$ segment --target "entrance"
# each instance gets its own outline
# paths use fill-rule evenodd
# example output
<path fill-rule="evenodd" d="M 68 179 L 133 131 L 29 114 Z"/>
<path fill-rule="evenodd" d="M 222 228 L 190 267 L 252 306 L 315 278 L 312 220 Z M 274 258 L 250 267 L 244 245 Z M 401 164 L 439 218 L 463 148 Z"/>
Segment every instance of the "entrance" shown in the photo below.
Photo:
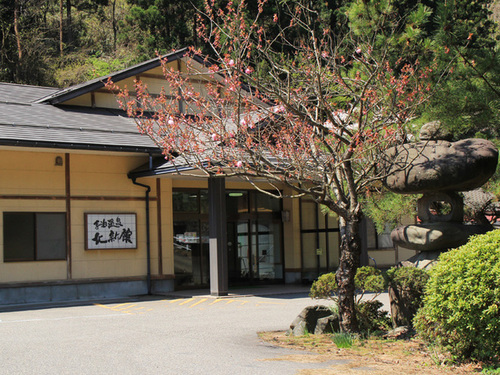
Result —
<path fill-rule="evenodd" d="M 230 286 L 263 283 L 278 282 L 283 280 L 281 200 L 277 199 L 256 191 L 238 190 L 227 190 L 226 194 L 227 224 L 228 277 Z M 209 286 L 208 215 L 208 200 L 207 191 L 202 189 L 192 190 L 183 189 L 173 191 L 174 229 L 174 257 L 175 279 L 176 288 L 199 287 Z"/>
<path fill-rule="evenodd" d="M 280 239 L 281 235 L 281 225 L 265 218 L 260 218 L 256 220 L 228 222 L 228 261 L 229 281 L 232 285 L 267 282 L 274 280 L 281 280 L 283 276 L 282 268 Z"/>

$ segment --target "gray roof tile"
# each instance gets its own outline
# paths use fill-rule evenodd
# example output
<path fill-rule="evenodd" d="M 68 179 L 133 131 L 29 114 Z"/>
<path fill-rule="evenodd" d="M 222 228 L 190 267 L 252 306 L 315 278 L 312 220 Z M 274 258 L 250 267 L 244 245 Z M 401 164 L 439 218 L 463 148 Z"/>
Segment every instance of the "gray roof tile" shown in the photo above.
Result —
<path fill-rule="evenodd" d="M 116 110 L 80 107 L 58 106 L 48 104 L 0 102 L 0 144 L 33 143 L 42 143 L 52 147 L 85 148 L 109 148 L 133 150 L 143 150 L 159 151 L 153 141 L 146 135 L 140 133 L 134 121 L 126 116 L 124 112 Z M 34 87 L 32 93 L 29 86 L 17 87 L 13 87 L 18 94 L 17 98 L 24 98 L 28 100 L 39 95 L 42 88 Z M 0 92 L 6 92 L 13 85 L 0 83 Z"/>
<path fill-rule="evenodd" d="M 48 95 L 51 95 L 59 91 L 61 89 L 56 88 L 24 85 L 8 83 L 0 83 L 0 102 L 21 103 L 28 103 L 33 102 L 39 99 Z"/>

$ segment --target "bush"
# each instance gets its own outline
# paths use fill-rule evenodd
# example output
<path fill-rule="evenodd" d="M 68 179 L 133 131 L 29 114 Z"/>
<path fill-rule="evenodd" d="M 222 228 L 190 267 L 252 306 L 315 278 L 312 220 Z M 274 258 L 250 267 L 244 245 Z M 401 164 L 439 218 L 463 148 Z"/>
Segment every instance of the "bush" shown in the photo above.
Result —
<path fill-rule="evenodd" d="M 359 302 L 355 305 L 358 322 L 358 325 L 360 332 L 367 333 L 374 333 L 388 330 L 390 326 L 391 321 L 389 316 L 386 311 L 380 310 L 383 305 L 380 301 L 376 300 L 372 300 L 366 301 Z"/>
<path fill-rule="evenodd" d="M 355 285 L 358 296 L 357 300 L 359 301 L 365 292 L 372 292 L 381 293 L 385 288 L 385 281 L 381 271 L 371 266 L 365 266 L 357 269 L 355 277 Z M 310 290 L 309 296 L 314 299 L 329 299 L 336 300 L 338 287 L 335 277 L 335 273 L 331 273 L 323 274 L 316 280 L 313 283 Z"/>
<path fill-rule="evenodd" d="M 374 292 L 379 294 L 385 290 L 385 280 L 383 276 L 381 271 L 373 267 L 369 266 L 359 267 L 355 276 L 355 288 L 361 292 L 361 297 L 366 292 Z"/>
<path fill-rule="evenodd" d="M 441 255 L 437 264 L 430 272 L 430 278 L 427 284 L 423 300 L 423 306 L 418 312 L 414 321 L 415 327 L 422 338 L 430 342 L 448 350 L 456 360 L 498 360 L 500 351 L 500 231 L 496 230 L 483 235 L 473 237 L 470 242 L 459 248 L 448 252 Z"/>
<path fill-rule="evenodd" d="M 378 301 L 374 300 L 377 295 L 385 289 L 385 281 L 381 271 L 372 267 L 366 266 L 358 268 L 355 277 L 355 285 L 357 292 L 355 299 L 356 316 L 358 320 L 360 332 L 373 332 L 387 329 L 390 321 L 387 312 L 379 310 L 384 305 Z M 321 276 L 313 283 L 309 294 L 311 298 L 320 299 L 332 299 L 336 302 L 338 286 L 336 282 L 334 273 L 328 273 Z M 365 292 L 373 292 L 378 293 L 369 301 L 360 301 Z"/>
<path fill-rule="evenodd" d="M 336 292 L 338 288 L 335 277 L 335 273 L 328 273 L 322 275 L 316 280 L 313 283 L 310 290 L 309 296 L 314 299 L 336 299 Z"/>
<path fill-rule="evenodd" d="M 393 327 L 404 326 L 412 326 L 412 321 L 419 308 L 422 306 L 422 299 L 425 286 L 429 278 L 428 271 L 413 267 L 393 267 L 387 271 L 387 276 L 389 288 L 389 294 L 391 302 L 391 311 Z"/>

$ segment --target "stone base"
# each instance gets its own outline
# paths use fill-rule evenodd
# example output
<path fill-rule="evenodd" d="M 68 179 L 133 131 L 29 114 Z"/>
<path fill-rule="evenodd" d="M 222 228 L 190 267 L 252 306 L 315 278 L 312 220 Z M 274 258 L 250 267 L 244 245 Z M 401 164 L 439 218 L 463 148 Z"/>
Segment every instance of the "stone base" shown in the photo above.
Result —
<path fill-rule="evenodd" d="M 422 252 L 415 255 L 406 260 L 400 262 L 397 266 L 400 267 L 414 267 L 422 269 L 430 269 L 434 265 L 435 265 L 440 254 L 446 251 L 425 251 L 427 252 Z"/>
<path fill-rule="evenodd" d="M 420 224 L 398 227 L 391 232 L 391 238 L 395 244 L 408 249 L 420 251 L 440 251 L 458 247 L 467 243 L 470 236 L 477 234 L 483 234 L 492 229 L 490 227 L 479 225 L 469 225 L 458 223 L 448 222 Z"/>

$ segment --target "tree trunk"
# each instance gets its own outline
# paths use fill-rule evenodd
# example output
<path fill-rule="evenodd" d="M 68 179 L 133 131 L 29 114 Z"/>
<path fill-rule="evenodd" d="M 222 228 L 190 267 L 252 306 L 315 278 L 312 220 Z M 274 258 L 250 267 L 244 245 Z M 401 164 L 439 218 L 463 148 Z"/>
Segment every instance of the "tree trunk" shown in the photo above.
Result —
<path fill-rule="evenodd" d="M 116 0 L 113 0 L 112 3 L 112 18 L 113 38 L 113 51 L 116 52 L 117 40 L 117 31 L 116 12 Z"/>
<path fill-rule="evenodd" d="M 59 23 L 60 21 L 59 28 L 59 40 L 60 56 L 63 56 L 63 0 L 60 0 L 59 7 L 60 7 L 59 12 Z"/>
<path fill-rule="evenodd" d="M 340 218 L 339 222 L 341 239 L 340 248 L 341 252 L 339 268 L 336 273 L 336 278 L 338 286 L 338 300 L 340 320 L 340 329 L 344 332 L 358 332 L 358 323 L 355 311 L 355 291 L 354 280 L 356 272 L 360 264 L 361 248 L 361 239 L 360 230 L 361 214 L 349 217 L 349 219 Z"/>
<path fill-rule="evenodd" d="M 16 40 L 18 56 L 19 61 L 18 64 L 20 65 L 22 61 L 22 54 L 21 39 L 19 29 L 19 1 L 15 0 L 14 5 L 14 31 Z"/>
<path fill-rule="evenodd" d="M 72 13 L 71 9 L 72 5 L 71 4 L 71 0 L 66 0 L 67 24 L 66 29 L 67 27 L 67 35 L 66 42 L 67 46 L 71 46 L 72 40 Z"/>

